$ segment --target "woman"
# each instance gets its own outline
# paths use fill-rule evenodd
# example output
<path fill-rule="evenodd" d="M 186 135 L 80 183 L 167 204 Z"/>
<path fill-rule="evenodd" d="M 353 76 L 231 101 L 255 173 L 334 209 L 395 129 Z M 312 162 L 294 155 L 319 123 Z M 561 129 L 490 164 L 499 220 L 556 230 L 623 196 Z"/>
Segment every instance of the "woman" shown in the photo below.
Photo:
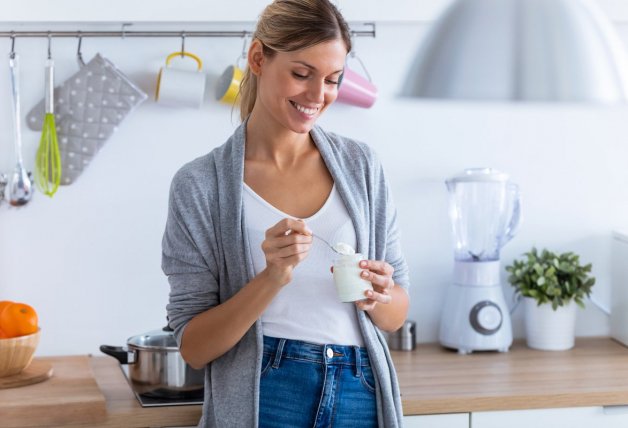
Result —
<path fill-rule="evenodd" d="M 205 396 L 201 426 L 224 427 L 401 426 L 402 413 L 396 376 L 381 330 L 391 331 L 401 327 L 408 310 L 408 271 L 400 249 L 395 213 L 379 162 L 366 145 L 324 131 L 314 123 L 336 98 L 346 56 L 352 47 L 348 27 L 338 10 L 327 0 L 276 0 L 262 12 L 248 54 L 248 66 L 241 87 L 241 125 L 224 145 L 182 167 L 172 181 L 168 219 L 163 241 L 163 268 L 171 285 L 168 315 L 184 359 L 195 368 L 206 367 Z M 363 275 L 374 287 L 355 303 L 341 303 L 336 296 L 330 269 L 334 254 L 313 233 L 330 242 L 346 242 L 368 257 L 361 265 Z"/>

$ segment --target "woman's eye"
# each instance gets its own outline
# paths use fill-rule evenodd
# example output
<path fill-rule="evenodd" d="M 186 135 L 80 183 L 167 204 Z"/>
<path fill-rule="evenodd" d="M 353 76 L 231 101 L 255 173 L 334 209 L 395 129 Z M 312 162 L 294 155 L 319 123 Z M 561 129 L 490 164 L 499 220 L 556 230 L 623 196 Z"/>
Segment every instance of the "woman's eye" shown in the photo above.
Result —
<path fill-rule="evenodd" d="M 292 73 L 295 78 L 302 79 L 306 79 L 309 77 L 306 75 L 304 75 L 294 72 Z"/>
<path fill-rule="evenodd" d="M 326 83 L 329 84 L 334 85 L 338 85 L 338 81 L 328 80 L 326 80 Z"/>

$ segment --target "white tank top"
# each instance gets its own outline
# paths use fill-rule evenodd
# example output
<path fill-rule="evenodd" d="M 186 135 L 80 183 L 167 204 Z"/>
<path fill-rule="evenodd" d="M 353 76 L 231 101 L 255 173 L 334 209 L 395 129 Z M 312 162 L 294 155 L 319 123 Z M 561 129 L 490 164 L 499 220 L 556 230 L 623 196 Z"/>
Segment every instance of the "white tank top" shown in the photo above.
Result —
<path fill-rule="evenodd" d="M 335 253 L 319 240 L 314 238 L 308 256 L 295 267 L 291 282 L 284 286 L 267 308 L 261 318 L 264 335 L 275 337 L 306 341 L 315 343 L 363 346 L 363 341 L 359 327 L 354 303 L 343 303 L 338 300 L 330 268 L 333 263 Z M 245 219 L 255 274 L 266 268 L 266 260 L 261 246 L 266 230 L 284 218 L 296 218 L 277 209 L 257 194 L 244 182 L 243 200 Z M 309 218 L 303 219 L 313 232 L 330 243 L 343 242 L 356 248 L 356 234 L 351 220 L 344 204 L 334 185 L 328 199 L 320 210 Z"/>

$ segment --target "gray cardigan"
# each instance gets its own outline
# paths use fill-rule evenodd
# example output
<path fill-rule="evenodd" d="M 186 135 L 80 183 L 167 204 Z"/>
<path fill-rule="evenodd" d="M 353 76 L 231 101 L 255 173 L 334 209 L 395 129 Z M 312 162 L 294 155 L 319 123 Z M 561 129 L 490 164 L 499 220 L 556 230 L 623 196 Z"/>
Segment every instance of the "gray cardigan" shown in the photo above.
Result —
<path fill-rule="evenodd" d="M 167 310 L 170 324 L 180 345 L 184 327 L 194 316 L 227 300 L 254 277 L 243 212 L 242 192 L 246 122 L 239 127 L 225 144 L 183 166 L 176 174 L 171 184 L 168 217 L 162 244 L 162 269 L 168 277 L 171 288 Z M 372 259 L 385 260 L 394 267 L 394 282 L 405 288 L 409 286 L 408 269 L 401 250 L 395 211 L 380 163 L 367 145 L 326 132 L 315 126 L 310 133 L 331 175 L 353 221 L 357 237 L 357 251 Z M 206 366 L 202 427 L 257 427 L 260 369 L 263 350 L 262 327 L 259 319 L 231 350 Z M 402 410 L 397 378 L 384 336 L 365 313 L 356 309 L 360 327 L 376 379 L 379 427 L 393 428 L 402 426 Z"/>

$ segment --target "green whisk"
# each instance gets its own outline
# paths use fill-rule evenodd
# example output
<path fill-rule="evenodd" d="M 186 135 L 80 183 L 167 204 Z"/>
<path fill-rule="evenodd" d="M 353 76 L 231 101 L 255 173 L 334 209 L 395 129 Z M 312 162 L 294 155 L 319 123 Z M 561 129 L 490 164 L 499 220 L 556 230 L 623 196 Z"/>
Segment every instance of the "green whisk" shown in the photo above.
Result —
<path fill-rule="evenodd" d="M 36 156 L 36 175 L 35 180 L 37 185 L 41 192 L 51 197 L 54 195 L 58 188 L 61 180 L 61 159 L 58 144 L 54 112 L 54 63 L 51 57 L 51 38 L 49 34 L 48 39 L 48 57 L 46 63 L 46 76 L 45 85 L 46 89 L 45 98 L 45 113 L 42 130 L 42 134 Z"/>

